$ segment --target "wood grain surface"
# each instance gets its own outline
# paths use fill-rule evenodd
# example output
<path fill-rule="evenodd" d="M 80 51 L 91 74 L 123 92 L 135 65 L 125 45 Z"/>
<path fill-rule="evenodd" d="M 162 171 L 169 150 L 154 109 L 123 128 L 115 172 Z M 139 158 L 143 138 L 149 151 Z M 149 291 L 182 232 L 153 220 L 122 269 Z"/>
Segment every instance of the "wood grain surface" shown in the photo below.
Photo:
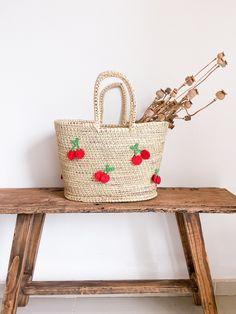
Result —
<path fill-rule="evenodd" d="M 199 290 L 199 293 L 201 298 L 202 306 L 204 314 L 216 314 L 218 313 L 215 299 L 213 285 L 206 251 L 204 241 L 199 214 L 195 212 L 195 214 L 183 214 L 183 220 L 187 231 L 187 235 L 196 275 L 196 279 Z"/>
<path fill-rule="evenodd" d="M 187 293 L 191 292 L 193 287 L 190 280 L 183 279 L 181 280 L 121 280 L 79 281 L 37 281 L 29 283 L 24 287 L 24 293 L 27 295 L 49 295 L 80 294 L 108 294 L 149 293 Z"/>
<path fill-rule="evenodd" d="M 26 214 L 37 213 L 113 213 L 146 212 L 165 212 L 212 213 L 236 213 L 236 196 L 225 189 L 217 188 L 159 188 L 157 197 L 150 200 L 137 202 L 115 203 L 86 203 L 71 201 L 64 198 L 63 192 L 63 188 L 30 188 L 28 189 L 0 189 L 0 214 L 17 214 L 22 213 Z"/>
<path fill-rule="evenodd" d="M 29 235 L 28 242 L 28 254 L 26 255 L 24 268 L 23 275 L 19 292 L 18 301 L 18 306 L 26 306 L 29 300 L 29 297 L 23 294 L 22 288 L 27 282 L 32 281 L 38 250 L 39 246 L 43 227 L 45 218 L 45 214 L 35 214 L 34 216 L 33 214 L 33 219 L 31 231 Z"/>
<path fill-rule="evenodd" d="M 193 257 L 192 255 L 191 248 L 188 235 L 188 232 L 185 225 L 185 218 L 183 213 L 176 213 L 176 218 L 179 231 L 182 244 L 186 262 L 187 267 L 189 275 L 189 278 L 194 282 L 196 286 L 198 286 L 196 278 L 196 273 L 194 265 Z M 193 293 L 194 303 L 197 305 L 201 305 L 201 299 L 200 295 L 199 290 L 197 291 L 193 291 Z"/>
<path fill-rule="evenodd" d="M 33 219 L 33 215 L 26 215 L 22 214 L 17 216 L 17 218 L 10 257 L 7 277 L 6 282 L 6 287 L 4 293 L 2 304 L 1 314 L 15 314 L 17 310 L 18 302 L 18 298 L 22 282 L 23 274 L 25 266 L 26 258 L 28 252 L 29 242 L 29 237 L 32 229 Z"/>

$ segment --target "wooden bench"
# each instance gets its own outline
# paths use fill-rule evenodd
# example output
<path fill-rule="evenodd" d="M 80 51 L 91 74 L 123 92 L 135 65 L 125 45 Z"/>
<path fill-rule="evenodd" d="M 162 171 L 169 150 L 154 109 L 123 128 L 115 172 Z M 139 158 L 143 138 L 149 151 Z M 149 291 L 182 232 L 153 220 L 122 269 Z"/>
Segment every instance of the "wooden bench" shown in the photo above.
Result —
<path fill-rule="evenodd" d="M 192 293 L 196 305 L 201 305 L 205 314 L 216 314 L 217 310 L 209 266 L 203 238 L 199 213 L 236 213 L 236 197 L 225 189 L 215 188 L 162 188 L 158 189 L 159 194 L 157 198 L 148 201 L 125 203 L 85 203 L 69 201 L 64 198 L 62 188 L 35 188 L 31 189 L 0 189 L 0 214 L 17 214 L 16 226 L 13 240 L 1 314 L 15 314 L 18 306 L 26 306 L 30 295 L 100 294 L 126 294 L 149 293 Z M 81 281 L 33 281 L 33 273 L 43 225 L 46 214 L 59 213 L 131 213 L 134 212 L 144 213 L 146 212 L 175 213 L 185 256 L 190 279 L 168 280 L 121 280 Z"/>

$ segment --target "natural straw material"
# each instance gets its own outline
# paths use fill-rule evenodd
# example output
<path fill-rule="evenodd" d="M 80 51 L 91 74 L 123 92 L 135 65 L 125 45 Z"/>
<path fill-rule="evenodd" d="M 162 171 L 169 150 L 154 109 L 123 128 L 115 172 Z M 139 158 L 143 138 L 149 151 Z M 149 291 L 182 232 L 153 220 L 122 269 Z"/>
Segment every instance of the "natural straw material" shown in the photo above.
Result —
<path fill-rule="evenodd" d="M 65 197 L 72 200 L 88 202 L 117 202 L 142 200 L 154 198 L 157 194 L 155 183 L 151 179 L 156 169 L 160 167 L 165 138 L 168 127 L 168 122 L 162 122 L 135 123 L 136 117 L 136 102 L 132 86 L 126 77 L 118 72 L 108 71 L 100 74 L 96 80 L 94 92 L 94 107 L 95 121 L 71 120 L 59 120 L 55 121 L 55 126 L 58 144 L 59 157 L 61 164 L 63 177 L 65 188 Z M 121 125 L 102 124 L 103 106 L 103 99 L 106 92 L 113 87 L 120 87 L 122 95 L 122 113 Z M 129 148 L 138 142 L 140 148 L 150 151 L 151 156 L 148 160 L 144 160 L 140 165 L 136 166 L 131 162 L 134 152 Z M 71 141 L 78 137 L 81 146 L 85 152 L 84 158 L 72 160 L 68 159 L 67 154 L 71 147 Z M 110 181 L 105 184 L 95 180 L 95 173 L 100 170 L 104 171 L 107 164 L 115 169 L 109 173 Z M 114 83 L 107 86 L 100 93 L 102 81 L 111 77 L 118 78 L 124 83 Z M 126 123 L 126 93 L 123 86 L 126 86 L 130 101 L 130 112 L 128 121 Z"/>
<path fill-rule="evenodd" d="M 114 88 L 119 88 L 121 93 L 122 107 L 120 119 L 120 124 L 124 126 L 126 125 L 127 121 L 127 95 L 125 87 L 123 83 L 121 82 L 115 82 L 111 84 L 110 84 L 103 88 L 103 89 L 100 93 L 100 97 L 99 102 L 100 100 L 101 114 L 101 123 L 103 123 L 103 119 L 104 101 L 104 97 L 106 93 L 110 90 Z"/>

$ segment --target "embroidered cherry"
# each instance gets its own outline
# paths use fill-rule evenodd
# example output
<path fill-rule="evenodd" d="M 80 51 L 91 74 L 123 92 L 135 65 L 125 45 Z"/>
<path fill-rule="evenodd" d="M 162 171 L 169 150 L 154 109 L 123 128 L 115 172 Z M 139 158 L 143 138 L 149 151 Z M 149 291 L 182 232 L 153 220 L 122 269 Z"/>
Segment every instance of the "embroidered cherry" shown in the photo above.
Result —
<path fill-rule="evenodd" d="M 140 165 L 142 163 L 142 159 L 141 155 L 134 155 L 131 160 L 134 165 Z"/>
<path fill-rule="evenodd" d="M 75 151 L 71 150 L 70 150 L 67 155 L 70 160 L 76 159 L 75 158 Z"/>
<path fill-rule="evenodd" d="M 155 174 L 153 174 L 152 179 L 152 181 L 156 184 L 160 184 L 161 182 L 161 176 L 160 178 L 159 173 L 160 169 L 158 168 L 155 169 Z"/>
<path fill-rule="evenodd" d="M 108 174 L 104 173 L 101 177 L 100 180 L 102 183 L 106 183 L 110 181 L 110 176 Z"/>
<path fill-rule="evenodd" d="M 135 165 L 140 165 L 142 162 L 141 149 L 140 151 L 139 145 L 137 142 L 134 146 L 130 146 L 130 149 L 134 151 L 134 156 L 131 158 L 131 162 Z"/>
<path fill-rule="evenodd" d="M 74 160 L 75 158 L 79 159 L 83 159 L 85 155 L 85 153 L 84 149 L 80 148 L 80 142 L 78 138 L 76 138 L 70 142 L 73 144 L 72 148 L 68 153 L 67 155 L 70 160 Z"/>
<path fill-rule="evenodd" d="M 148 160 L 150 157 L 150 152 L 149 151 L 144 149 L 144 150 L 141 151 L 141 155 L 144 160 Z"/>
<path fill-rule="evenodd" d="M 101 177 L 104 173 L 103 171 L 99 171 L 95 173 L 95 179 L 96 181 L 100 181 Z"/>
<path fill-rule="evenodd" d="M 95 180 L 100 182 L 104 184 L 110 181 L 110 175 L 109 177 L 108 173 L 114 171 L 115 169 L 115 168 L 108 165 L 106 165 L 104 171 L 100 171 L 102 170 L 96 172 L 95 175 Z"/>
<path fill-rule="evenodd" d="M 84 150 L 80 148 L 81 149 L 77 149 L 75 152 L 75 157 L 79 159 L 83 159 L 85 155 L 85 151 Z"/>
<path fill-rule="evenodd" d="M 135 165 L 140 165 L 142 162 L 142 160 L 146 160 L 150 158 L 150 153 L 149 151 L 145 149 L 141 150 L 138 143 L 137 142 L 134 146 L 130 146 L 130 149 L 134 151 L 134 155 L 131 160 L 131 162 Z"/>

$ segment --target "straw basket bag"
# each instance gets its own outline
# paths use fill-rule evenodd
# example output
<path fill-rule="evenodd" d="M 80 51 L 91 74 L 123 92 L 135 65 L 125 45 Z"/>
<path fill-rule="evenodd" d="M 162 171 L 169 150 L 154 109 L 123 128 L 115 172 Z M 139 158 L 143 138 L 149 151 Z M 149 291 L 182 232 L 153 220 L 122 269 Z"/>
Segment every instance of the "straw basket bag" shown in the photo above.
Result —
<path fill-rule="evenodd" d="M 159 183 L 157 179 L 161 161 L 168 124 L 167 122 L 158 122 L 136 123 L 136 103 L 133 89 L 127 78 L 119 72 L 107 71 L 100 74 L 96 80 L 94 92 L 94 112 L 95 116 L 94 121 L 72 120 L 55 120 L 55 126 L 58 145 L 59 157 L 61 165 L 65 189 L 65 197 L 71 200 L 89 202 L 119 202 L 144 200 L 154 198 L 157 194 L 156 183 Z M 105 93 L 110 89 L 116 87 L 120 88 L 122 96 L 122 112 L 120 125 L 103 124 L 103 101 Z M 121 81 L 109 85 L 101 90 L 102 81 L 111 77 L 120 79 Z M 128 93 L 130 102 L 130 111 L 128 121 L 126 121 L 126 106 L 127 96 L 126 89 Z"/>

